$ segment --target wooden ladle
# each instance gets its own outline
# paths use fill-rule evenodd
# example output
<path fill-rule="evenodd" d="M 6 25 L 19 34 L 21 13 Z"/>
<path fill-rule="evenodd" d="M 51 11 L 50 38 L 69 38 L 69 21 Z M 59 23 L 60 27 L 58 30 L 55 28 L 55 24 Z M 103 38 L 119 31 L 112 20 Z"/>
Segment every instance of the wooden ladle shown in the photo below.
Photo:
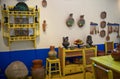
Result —
<path fill-rule="evenodd" d="M 109 28 L 107 28 L 107 33 L 106 40 L 109 41 L 110 39 L 109 32 Z M 108 25 L 107 27 L 109 27 Z"/>
<path fill-rule="evenodd" d="M 118 33 L 117 31 L 118 35 L 117 33 L 117 38 L 120 38 L 119 31 L 119 25 L 118 28 Z"/>

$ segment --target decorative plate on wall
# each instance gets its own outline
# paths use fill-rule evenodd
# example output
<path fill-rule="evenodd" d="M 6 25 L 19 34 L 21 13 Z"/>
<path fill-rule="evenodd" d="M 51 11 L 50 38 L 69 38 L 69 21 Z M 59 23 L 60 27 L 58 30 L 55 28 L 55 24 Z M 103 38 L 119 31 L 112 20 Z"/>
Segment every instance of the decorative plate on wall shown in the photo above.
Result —
<path fill-rule="evenodd" d="M 100 36 L 103 37 L 105 37 L 106 33 L 105 30 L 101 30 L 100 32 Z"/>
<path fill-rule="evenodd" d="M 28 11 L 29 9 L 26 3 L 22 2 L 18 2 L 14 8 L 15 11 Z"/>
<path fill-rule="evenodd" d="M 101 19 L 105 19 L 107 15 L 107 14 L 104 10 L 103 13 L 102 11 L 100 15 Z"/>
<path fill-rule="evenodd" d="M 105 28 L 106 26 L 106 21 L 101 21 L 100 26 L 101 28 Z"/>
<path fill-rule="evenodd" d="M 47 1 L 45 0 L 42 1 L 42 6 L 45 7 L 47 6 Z"/>

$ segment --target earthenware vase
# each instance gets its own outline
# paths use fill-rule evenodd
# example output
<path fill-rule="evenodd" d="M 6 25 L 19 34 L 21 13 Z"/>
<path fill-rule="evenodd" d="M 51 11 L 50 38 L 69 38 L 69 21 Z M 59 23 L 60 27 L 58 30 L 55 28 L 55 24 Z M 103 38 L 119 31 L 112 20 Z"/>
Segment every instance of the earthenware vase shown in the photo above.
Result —
<path fill-rule="evenodd" d="M 69 43 L 70 45 L 68 37 L 63 37 L 63 41 L 62 46 L 63 44 L 64 48 L 68 49 Z"/>
<path fill-rule="evenodd" d="M 55 51 L 55 47 L 54 46 L 50 46 L 50 51 L 48 53 L 48 57 L 51 59 L 56 59 L 57 57 L 57 52 Z"/>

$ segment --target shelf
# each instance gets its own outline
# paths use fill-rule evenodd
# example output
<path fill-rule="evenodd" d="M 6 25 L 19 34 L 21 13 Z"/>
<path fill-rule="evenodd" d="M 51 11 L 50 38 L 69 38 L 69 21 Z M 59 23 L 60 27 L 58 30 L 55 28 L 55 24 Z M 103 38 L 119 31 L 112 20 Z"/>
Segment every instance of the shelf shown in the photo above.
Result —
<path fill-rule="evenodd" d="M 35 25 L 33 24 L 10 24 L 10 26 L 9 24 L 10 28 L 35 28 Z"/>
<path fill-rule="evenodd" d="M 36 40 L 34 38 L 36 37 L 33 36 L 21 36 L 17 37 L 12 37 L 11 36 L 10 41 L 16 41 L 29 40 Z"/>
<path fill-rule="evenodd" d="M 78 56 L 82 56 L 82 52 L 79 51 L 75 52 L 77 51 L 73 52 L 74 51 L 70 52 L 67 52 L 65 57 L 73 57 Z"/>
<path fill-rule="evenodd" d="M 64 76 L 68 74 L 76 73 L 79 72 L 83 72 L 85 67 L 85 66 L 89 66 L 87 64 L 91 62 L 87 61 L 85 60 L 89 58 L 89 56 L 93 56 L 94 55 L 92 54 L 97 55 L 96 51 L 97 52 L 96 50 L 98 49 L 96 47 L 86 48 L 77 48 L 72 50 L 63 48 L 61 47 L 59 47 L 58 52 L 58 57 L 60 58 L 61 64 L 62 72 Z"/>
<path fill-rule="evenodd" d="M 3 38 L 7 38 L 8 40 L 9 49 L 11 44 L 11 43 L 15 41 L 22 41 L 27 40 L 34 41 L 34 46 L 36 49 L 36 39 L 40 34 L 40 30 L 39 17 L 40 19 L 39 11 L 40 13 L 39 8 L 36 12 L 36 8 L 31 7 L 27 7 L 30 8 L 26 11 L 15 11 L 14 8 L 16 6 L 8 6 L 7 5 L 6 10 L 2 10 L 2 15 L 3 31 Z"/>

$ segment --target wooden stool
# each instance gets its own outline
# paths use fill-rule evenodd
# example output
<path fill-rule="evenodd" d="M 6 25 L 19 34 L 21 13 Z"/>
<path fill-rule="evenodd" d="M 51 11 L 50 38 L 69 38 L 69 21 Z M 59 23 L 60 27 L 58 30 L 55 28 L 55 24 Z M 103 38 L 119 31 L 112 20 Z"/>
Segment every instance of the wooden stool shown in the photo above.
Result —
<path fill-rule="evenodd" d="M 51 78 L 52 71 L 53 72 L 59 72 L 60 78 L 61 76 L 61 72 L 60 59 L 51 59 L 47 58 L 46 61 L 46 75 L 48 71 L 48 75 L 49 79 Z M 53 67 L 53 65 L 54 65 L 54 66 Z M 53 68 L 54 68 L 54 69 L 53 70 Z"/>

